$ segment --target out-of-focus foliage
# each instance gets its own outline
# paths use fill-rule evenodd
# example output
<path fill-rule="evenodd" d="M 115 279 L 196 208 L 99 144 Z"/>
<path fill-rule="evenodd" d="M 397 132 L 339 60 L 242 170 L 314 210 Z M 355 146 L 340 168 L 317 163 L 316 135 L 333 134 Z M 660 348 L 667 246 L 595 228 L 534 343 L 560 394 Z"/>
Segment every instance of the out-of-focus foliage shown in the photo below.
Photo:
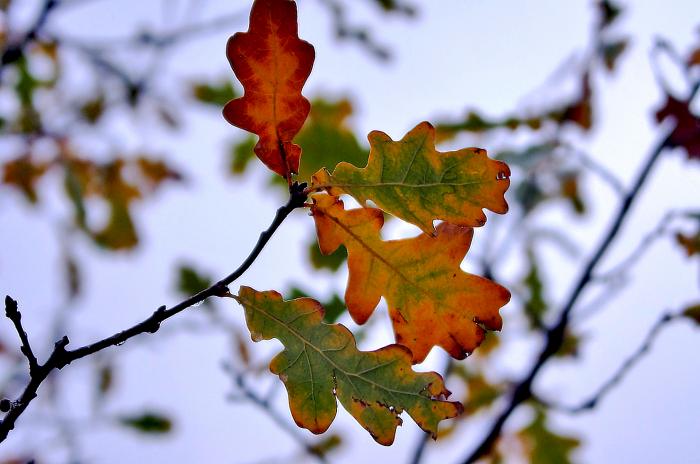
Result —
<path fill-rule="evenodd" d="M 520 431 L 518 435 L 524 446 L 530 462 L 536 463 L 559 464 L 568 464 L 572 462 L 572 452 L 576 450 L 580 445 L 580 440 L 553 432 L 548 426 L 546 410 L 537 406 L 534 410 L 534 416 L 531 423 Z"/>
<path fill-rule="evenodd" d="M 132 429 L 140 433 L 147 434 L 155 434 L 157 435 L 170 433 L 173 428 L 173 423 L 168 417 L 159 413 L 151 412 L 145 412 L 140 414 L 120 417 L 119 422 L 124 426 Z"/>

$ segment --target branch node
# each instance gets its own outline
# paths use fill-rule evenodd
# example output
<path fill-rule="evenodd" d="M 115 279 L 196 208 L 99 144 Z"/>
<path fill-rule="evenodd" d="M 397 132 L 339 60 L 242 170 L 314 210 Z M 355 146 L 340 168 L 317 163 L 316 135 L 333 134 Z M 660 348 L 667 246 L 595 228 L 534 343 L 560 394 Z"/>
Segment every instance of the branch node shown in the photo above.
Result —
<path fill-rule="evenodd" d="M 221 282 L 219 282 L 213 287 L 212 292 L 213 296 L 220 297 L 222 298 L 231 296 L 230 290 L 227 285 Z"/>
<path fill-rule="evenodd" d="M 20 351 L 28 359 L 30 375 L 33 375 L 39 366 L 28 339 L 27 334 L 22 325 L 21 318 L 23 317 L 18 309 L 18 303 L 8 295 L 5 299 L 5 315 L 13 324 L 20 339 Z"/>
<path fill-rule="evenodd" d="M 49 359 L 43 367 L 50 370 L 54 367 L 60 370 L 61 369 L 72 362 L 72 359 L 68 352 L 65 348 L 70 342 L 68 336 L 64 336 L 54 344 L 54 349 Z"/>
<path fill-rule="evenodd" d="M 11 410 L 13 405 L 11 401 L 9 399 L 5 398 L 1 400 L 0 401 L 0 412 L 6 413 L 10 411 Z"/>
<path fill-rule="evenodd" d="M 288 208 L 293 209 L 304 207 L 306 201 L 308 197 L 307 186 L 308 184 L 305 182 L 300 183 L 296 181 L 289 187 L 290 199 L 289 197 Z"/>
<path fill-rule="evenodd" d="M 145 331 L 152 334 L 157 332 L 160 328 L 161 319 L 164 314 L 166 310 L 166 306 L 162 305 L 155 311 L 149 319 L 145 321 L 144 326 Z"/>

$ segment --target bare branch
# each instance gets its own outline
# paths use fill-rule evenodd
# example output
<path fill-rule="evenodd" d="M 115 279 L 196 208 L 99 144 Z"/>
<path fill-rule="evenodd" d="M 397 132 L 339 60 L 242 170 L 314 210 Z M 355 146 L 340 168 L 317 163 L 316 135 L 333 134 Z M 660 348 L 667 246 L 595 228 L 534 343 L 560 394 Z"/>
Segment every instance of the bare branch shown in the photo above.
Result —
<path fill-rule="evenodd" d="M 628 193 L 624 196 L 611 225 L 600 244 L 585 265 L 581 274 L 562 308 L 558 321 L 546 331 L 545 344 L 529 372 L 515 387 L 505 408 L 496 418 L 483 439 L 463 462 L 467 464 L 473 463 L 489 452 L 500 435 L 503 427 L 510 416 L 517 407 L 532 397 L 532 386 L 535 379 L 548 360 L 557 353 L 562 346 L 572 311 L 581 295 L 593 278 L 596 268 L 609 249 L 620 231 L 622 226 L 641 190 L 657 162 L 666 148 L 670 146 L 672 130 L 669 130 L 666 135 L 653 149 Z M 692 101 L 700 86 L 700 80 L 693 85 L 687 101 Z"/>
<path fill-rule="evenodd" d="M 655 228 L 646 235 L 643 238 L 636 248 L 624 259 L 611 269 L 594 277 L 596 281 L 606 282 L 611 280 L 620 279 L 632 266 L 638 262 L 656 241 L 667 233 L 670 227 L 672 221 L 676 218 L 697 214 L 697 211 L 684 211 L 674 210 L 666 213 L 659 222 Z"/>
<path fill-rule="evenodd" d="M 226 372 L 230 374 L 237 388 L 246 400 L 250 401 L 254 405 L 266 414 L 279 428 L 287 433 L 310 456 L 323 463 L 328 462 L 323 454 L 320 453 L 298 433 L 298 429 L 293 426 L 272 407 L 268 398 L 259 395 L 247 385 L 245 378 L 244 373 L 237 370 L 229 363 L 225 363 L 223 367 Z M 237 397 L 231 396 L 232 400 Z"/>
<path fill-rule="evenodd" d="M 652 327 L 645 338 L 642 344 L 632 355 L 628 357 L 611 378 L 604 383 L 589 399 L 576 406 L 565 406 L 553 404 L 545 400 L 537 399 L 542 403 L 558 411 L 575 414 L 587 411 L 593 410 L 608 393 L 621 382 L 628 373 L 641 359 L 644 355 L 648 353 L 653 342 L 660 332 L 663 327 L 680 316 L 676 314 L 669 313 L 660 318 Z"/>
<path fill-rule="evenodd" d="M 583 151 L 572 146 L 566 146 L 572 154 L 577 157 L 583 167 L 599 176 L 599 178 L 605 182 L 620 196 L 624 195 L 625 189 L 619 178 L 611 171 L 592 157 Z"/>
<path fill-rule="evenodd" d="M 5 301 L 5 311 L 6 317 L 12 321 L 19 336 L 21 344 L 20 349 L 21 351 L 28 360 L 30 373 L 34 371 L 38 368 L 38 362 L 29 342 L 27 334 L 22 325 L 21 318 L 22 316 L 18 309 L 18 303 L 9 296 L 6 296 Z"/>
<path fill-rule="evenodd" d="M 0 74 L 5 66 L 16 62 L 24 56 L 24 48 L 38 36 L 49 18 L 50 14 L 56 7 L 60 5 L 60 0 L 45 0 L 40 9 L 34 22 L 26 32 L 18 39 L 11 42 L 5 47 L 0 56 Z"/>
<path fill-rule="evenodd" d="M 91 344 L 72 350 L 66 350 L 69 340 L 66 335 L 56 343 L 48 360 L 40 366 L 33 355 L 29 356 L 23 351 L 30 361 L 36 363 L 35 368 L 30 371 L 30 381 L 18 399 L 13 402 L 2 400 L 2 405 L 9 410 L 0 424 L 0 442 L 4 441 L 14 426 L 16 421 L 36 396 L 39 387 L 53 370 L 61 369 L 76 360 L 91 355 L 109 347 L 119 345 L 136 336 L 145 333 L 154 333 L 158 331 L 162 322 L 212 296 L 224 297 L 230 295 L 228 286 L 237 279 L 252 265 L 272 236 L 289 214 L 295 209 L 303 206 L 307 198 L 305 183 L 300 184 L 294 183 L 290 188 L 290 196 L 287 204 L 279 208 L 270 227 L 261 234 L 254 248 L 244 262 L 233 272 L 210 287 L 192 296 L 169 309 L 164 306 L 157 309 L 152 315 L 136 325 Z M 8 316 L 17 326 L 19 319 L 13 311 L 11 304 Z M 24 347 L 26 338 L 19 325 L 20 336 Z M 8 297 L 5 302 L 15 301 Z"/>

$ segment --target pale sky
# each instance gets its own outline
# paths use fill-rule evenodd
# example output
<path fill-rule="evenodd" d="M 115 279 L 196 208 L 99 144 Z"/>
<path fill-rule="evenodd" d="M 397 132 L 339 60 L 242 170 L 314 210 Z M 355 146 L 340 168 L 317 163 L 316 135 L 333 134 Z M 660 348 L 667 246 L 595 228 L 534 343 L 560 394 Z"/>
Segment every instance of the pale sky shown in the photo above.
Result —
<path fill-rule="evenodd" d="M 315 45 L 317 57 L 305 95 L 351 95 L 357 110 L 351 122 L 359 135 L 378 128 L 397 139 L 420 121 L 459 117 L 472 107 L 497 117 L 515 108 L 539 108 L 554 97 L 541 87 L 560 62 L 585 48 L 594 19 L 590 1 L 445 0 L 420 3 L 418 19 L 380 17 L 367 2 L 353 2 L 352 21 L 370 25 L 375 37 L 394 52 L 394 61 L 382 65 L 353 44 L 335 42 L 329 16 L 316 0 L 300 2 L 300 36 Z M 85 240 L 79 239 L 75 250 L 86 270 L 85 293 L 72 310 L 67 327 L 76 347 L 131 325 L 162 304 L 179 301 L 173 292 L 174 266 L 186 259 L 220 277 L 231 272 L 245 257 L 284 199 L 268 187 L 264 170 L 233 180 L 225 174 L 227 142 L 241 134 L 214 111 L 198 106 L 183 107 L 184 132 L 159 131 L 147 114 L 137 120 L 115 119 L 111 127 L 118 147 L 165 154 L 188 175 L 188 184 L 165 189 L 153 200 L 135 208 L 143 245 L 135 252 L 118 255 L 101 252 Z M 231 383 L 220 367 L 230 350 L 227 337 L 215 333 L 159 335 L 119 347 L 117 389 L 105 413 L 138 411 L 146 407 L 173 413 L 177 430 L 171 439 L 142 439 L 117 427 L 92 427 L 79 433 L 79 447 L 89 463 L 153 462 L 273 462 L 298 453 L 297 444 L 252 406 L 226 401 Z M 651 352 L 593 412 L 572 417 L 553 415 L 559 428 L 582 437 L 579 462 L 700 463 L 696 439 L 700 424 L 700 331 L 686 322 L 676 322 L 657 338 Z M 628 7 L 616 30 L 634 39 L 615 76 L 597 73 L 594 83 L 600 115 L 593 136 L 581 144 L 628 185 L 660 133 L 649 112 L 662 101 L 648 62 L 653 39 L 661 35 L 684 52 L 697 39 L 700 8 L 695 0 L 623 2 Z M 579 361 L 554 362 L 537 383 L 538 392 L 572 405 L 594 392 L 640 344 L 650 327 L 664 311 L 682 307 L 698 298 L 698 270 L 668 238 L 659 240 L 631 273 L 632 282 L 603 310 L 577 324 L 586 339 Z M 23 306 L 27 329 L 38 347 L 49 348 L 47 319 L 61 302 L 60 255 L 54 232 L 55 223 L 66 214 L 66 204 L 55 199 L 59 178 L 41 184 L 49 201 L 38 209 L 29 209 L 16 192 L 0 189 L 0 294 L 12 294 Z M 105 39 L 127 36 L 141 25 L 181 24 L 248 9 L 249 1 L 199 1 L 199 10 L 187 12 L 187 1 L 94 0 L 57 13 L 51 30 L 77 37 Z M 603 267 L 607 269 L 626 256 L 670 208 L 697 208 L 700 167 L 674 151 L 660 163 Z M 280 230 L 248 273 L 237 284 L 283 291 L 294 281 L 316 289 L 320 300 L 332 289 L 342 292 L 347 274 L 340 272 L 336 278 L 311 273 L 304 250 L 312 220 L 299 211 Z M 560 301 L 613 214 L 616 199 L 603 183 L 591 177 L 584 187 L 593 210 L 581 221 L 562 209 L 540 218 L 542 224 L 563 228 L 579 243 L 582 255 L 573 261 L 555 250 L 545 252 L 552 301 Z M 233 77 L 223 52 L 227 36 L 248 26 L 242 22 L 172 49 L 158 69 L 160 91 L 181 94 L 187 91 L 172 84 L 184 79 Z M 406 462 L 420 431 L 407 415 L 392 448 L 379 447 L 341 408 L 331 430 L 347 439 L 331 462 Z M 48 450 L 40 462 L 63 463 L 66 457 L 52 429 L 37 425 L 47 421 L 37 400 L 0 451 L 0 459 L 27 448 Z M 65 419 L 78 420 L 87 413 L 82 400 L 94 387 L 88 360 L 61 371 Z M 432 449 L 424 462 L 458 462 L 479 441 L 489 418 L 484 415 Z M 520 379 L 538 345 L 513 341 L 494 370 Z M 362 348 L 374 347 L 392 340 L 386 317 Z M 275 341 L 256 344 L 254 354 L 261 360 L 280 347 Z M 502 274 L 513 279 L 521 264 L 515 259 L 500 266 Z M 510 307 L 503 309 L 505 341 L 519 336 L 517 324 L 508 336 Z M 276 395 L 280 413 L 289 419 L 285 392 Z M 8 321 L 0 326 L 3 341 L 15 339 Z M 242 323 L 242 311 L 233 302 L 229 318 Z M 425 368 L 438 366 L 441 356 L 433 352 Z M 477 146 L 481 140 L 467 137 L 459 143 Z M 488 227 L 476 232 L 475 243 L 488 233 Z M 272 374 L 264 373 L 265 383 L 279 382 Z M 78 94 L 83 88 L 79 75 L 73 87 Z M 195 313 L 177 319 L 200 321 Z M 523 423 L 516 413 L 511 424 Z"/>

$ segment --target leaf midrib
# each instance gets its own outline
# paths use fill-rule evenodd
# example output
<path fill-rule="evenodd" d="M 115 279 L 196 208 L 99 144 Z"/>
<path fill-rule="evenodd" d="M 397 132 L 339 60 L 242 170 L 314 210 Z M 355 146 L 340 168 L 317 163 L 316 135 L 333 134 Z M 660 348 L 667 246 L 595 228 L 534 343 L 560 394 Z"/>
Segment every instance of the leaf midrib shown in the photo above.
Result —
<path fill-rule="evenodd" d="M 368 383 L 378 388 L 394 394 L 406 395 L 418 398 L 422 400 L 435 401 L 439 401 L 415 392 L 398 390 L 390 388 L 372 381 L 361 375 L 344 370 L 325 354 L 325 350 L 318 347 L 308 340 L 299 332 L 279 318 L 247 300 L 239 296 L 245 302 L 247 306 L 252 308 L 273 320 L 301 340 L 305 345 L 312 348 L 339 372 L 343 374 L 347 377 L 356 377 L 363 381 Z M 361 392 L 350 382 L 359 394 Z M 358 352 L 362 353 L 359 349 Z"/>

